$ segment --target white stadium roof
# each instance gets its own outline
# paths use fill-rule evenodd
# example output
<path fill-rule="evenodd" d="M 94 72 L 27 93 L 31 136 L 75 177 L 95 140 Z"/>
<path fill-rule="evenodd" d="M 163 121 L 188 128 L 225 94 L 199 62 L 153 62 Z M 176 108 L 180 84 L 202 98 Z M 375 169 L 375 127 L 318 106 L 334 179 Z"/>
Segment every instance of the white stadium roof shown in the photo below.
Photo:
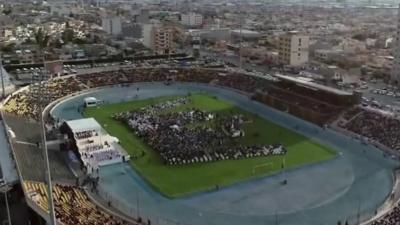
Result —
<path fill-rule="evenodd" d="M 101 127 L 99 123 L 93 118 L 86 118 L 82 119 L 72 120 L 66 122 L 68 126 L 69 126 L 73 133 L 86 131 L 93 130 L 101 130 Z"/>

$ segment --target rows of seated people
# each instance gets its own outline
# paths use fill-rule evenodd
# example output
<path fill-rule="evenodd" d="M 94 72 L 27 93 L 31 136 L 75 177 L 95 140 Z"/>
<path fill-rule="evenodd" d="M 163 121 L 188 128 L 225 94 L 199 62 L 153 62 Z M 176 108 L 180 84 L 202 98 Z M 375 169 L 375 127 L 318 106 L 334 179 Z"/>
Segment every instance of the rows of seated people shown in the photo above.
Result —
<path fill-rule="evenodd" d="M 338 111 L 339 107 L 335 105 L 327 103 L 329 99 L 330 98 L 326 97 L 330 95 L 325 95 L 321 92 L 316 93 L 316 92 L 310 89 L 301 87 L 296 85 L 291 85 L 293 86 L 287 87 L 286 86 L 279 88 L 279 89 L 281 93 L 284 92 L 288 95 L 292 96 L 292 98 L 294 97 L 303 104 L 309 102 L 316 106 L 313 108 L 316 110 L 324 113 L 328 112 L 332 110 L 334 111 Z"/>
<path fill-rule="evenodd" d="M 251 92 L 258 88 L 261 88 L 266 80 L 259 78 L 232 73 L 228 75 L 221 76 L 220 71 L 214 70 L 209 70 L 179 69 L 172 72 L 168 69 L 142 69 L 138 70 L 122 70 L 110 72 L 104 72 L 82 75 L 77 77 L 80 81 L 91 87 L 96 87 L 123 83 L 148 82 L 155 81 L 165 81 L 172 78 L 174 81 L 208 83 L 215 81 L 217 85 L 228 87 L 247 92 Z"/>
<path fill-rule="evenodd" d="M 56 184 L 53 188 L 53 195 L 56 219 L 66 225 L 125 225 L 132 224 L 114 216 L 110 215 L 90 201 L 90 200 L 86 194 L 82 189 L 72 186 L 65 186 Z M 25 189 L 29 198 L 33 200 L 39 207 L 48 212 L 49 211 L 48 202 L 48 194 L 45 184 L 40 182 L 24 181 Z"/>
<path fill-rule="evenodd" d="M 284 101 L 288 101 L 294 104 L 302 105 L 311 109 L 323 112 L 332 112 L 332 106 L 322 102 L 315 101 L 315 97 L 305 93 L 306 96 L 299 95 L 298 91 L 288 90 L 278 87 L 273 90 L 264 90 L 266 86 L 271 85 L 271 81 L 257 77 L 240 74 L 233 72 L 229 72 L 217 70 L 205 69 L 187 69 L 149 68 L 140 68 L 138 69 L 123 69 L 112 71 L 84 74 L 78 76 L 48 81 L 46 89 L 49 93 L 52 93 L 52 98 L 46 101 L 44 104 L 58 97 L 69 94 L 87 87 L 91 88 L 110 85 L 134 83 L 139 82 L 165 82 L 169 81 L 190 82 L 209 83 L 220 86 L 228 87 L 245 92 L 252 93 L 258 90 L 278 98 L 283 98 Z M 29 93 L 24 92 L 15 95 L 5 104 L 5 111 L 19 115 L 33 117 L 38 112 L 39 108 L 29 96 Z"/>
<path fill-rule="evenodd" d="M 371 225 L 396 225 L 400 224 L 400 209 L 399 205 L 396 205 L 391 211 L 381 218 L 371 223 Z"/>
<path fill-rule="evenodd" d="M 367 109 L 361 109 L 362 111 L 358 113 L 358 115 L 354 117 L 348 122 L 343 124 L 338 124 L 343 128 L 367 138 L 373 142 L 377 142 L 395 150 L 400 150 L 400 121 L 396 118 L 390 115 L 385 114 L 380 112 Z"/>
<path fill-rule="evenodd" d="M 294 104 L 302 105 L 307 108 L 315 110 L 322 113 L 329 113 L 338 112 L 338 108 L 334 106 L 312 98 L 316 96 L 309 95 L 303 96 L 298 93 L 300 91 L 294 92 L 289 89 L 285 89 L 277 87 L 270 89 L 264 89 L 271 82 L 261 78 L 249 76 L 241 74 L 232 73 L 221 75 L 221 72 L 217 70 L 185 69 L 181 69 L 175 70 L 174 76 L 171 75 L 171 71 L 167 69 L 159 69 L 155 70 L 149 69 L 140 69 L 142 70 L 115 71 L 109 76 L 105 76 L 105 73 L 92 74 L 81 76 L 78 79 L 82 82 L 91 87 L 95 87 L 114 84 L 122 83 L 126 82 L 130 83 L 152 81 L 164 81 L 172 77 L 174 81 L 189 82 L 212 83 L 212 84 L 231 88 L 246 92 L 251 93 L 257 90 L 262 90 L 270 95 L 290 102 Z"/>
<path fill-rule="evenodd" d="M 312 98 L 314 101 L 318 101 L 323 102 L 332 106 L 338 105 L 338 104 L 344 102 L 334 94 L 328 93 L 330 92 L 317 91 L 314 89 L 301 86 L 292 83 L 280 82 L 276 84 L 276 86 L 289 91 L 298 95 L 300 95 L 304 97 Z"/>
<path fill-rule="evenodd" d="M 121 158 L 121 154 L 116 150 L 112 149 L 107 149 L 109 150 L 98 151 L 90 152 L 86 153 L 86 152 L 81 154 L 83 160 L 89 159 L 87 160 L 93 160 L 96 162 L 100 162 L 112 160 Z"/>
<path fill-rule="evenodd" d="M 84 139 L 89 138 L 93 136 L 94 131 L 91 130 L 89 131 L 75 132 L 75 138 L 78 139 Z"/>
<path fill-rule="evenodd" d="M 179 99 L 161 103 L 143 108 L 137 111 L 117 113 L 113 118 L 127 123 L 143 141 L 160 153 L 160 154 L 166 164 L 183 164 L 214 161 L 221 160 L 246 158 L 264 156 L 285 154 L 285 149 L 281 146 L 263 145 L 245 146 L 238 143 L 238 139 L 245 134 L 241 129 L 241 125 L 245 122 L 244 116 L 239 114 L 229 115 L 208 113 L 197 109 L 193 109 L 188 111 L 160 113 L 164 110 L 180 104 L 185 104 L 185 100 Z M 212 124 L 208 126 L 204 125 L 204 122 Z"/>
<path fill-rule="evenodd" d="M 272 97 L 278 99 L 291 105 L 295 105 L 309 110 L 311 109 L 319 113 L 326 114 L 333 114 L 338 112 L 339 111 L 335 108 L 329 105 L 321 102 L 315 101 L 313 101 L 300 95 L 295 94 L 285 90 L 276 88 L 269 88 L 265 93 L 268 97 Z"/>
<path fill-rule="evenodd" d="M 37 118 L 37 116 L 40 110 L 38 105 L 34 103 L 29 99 L 27 91 L 23 91 L 25 92 L 20 92 L 12 95 L 9 100 L 5 103 L 4 108 L 3 108 L 6 113 L 10 113 L 19 116 L 23 116 L 31 118 Z"/>
<path fill-rule="evenodd" d="M 359 113 L 363 111 L 362 110 L 361 108 L 357 106 L 358 107 L 354 107 L 348 110 L 343 114 L 343 118 L 346 120 L 350 120 L 351 119 Z"/>
<path fill-rule="evenodd" d="M 91 152 L 100 150 L 106 148 L 104 147 L 109 147 L 109 145 L 97 144 L 93 144 L 86 146 L 80 150 L 84 150 L 82 151 L 86 153 L 87 152 L 91 153 L 89 152 Z"/>
<path fill-rule="evenodd" d="M 34 89 L 35 85 L 32 85 L 30 90 L 26 90 L 13 94 L 10 98 L 4 105 L 3 109 L 5 112 L 14 114 L 18 116 L 23 116 L 37 119 L 39 114 L 40 109 L 40 105 L 38 105 L 37 101 L 34 97 L 32 93 L 32 89 Z M 55 79 L 45 82 L 45 85 L 43 87 L 45 92 L 49 92 L 48 93 L 49 98 L 41 99 L 42 107 L 55 100 L 66 95 L 82 90 L 82 86 L 80 82 L 73 77 L 69 77 L 64 79 Z"/>

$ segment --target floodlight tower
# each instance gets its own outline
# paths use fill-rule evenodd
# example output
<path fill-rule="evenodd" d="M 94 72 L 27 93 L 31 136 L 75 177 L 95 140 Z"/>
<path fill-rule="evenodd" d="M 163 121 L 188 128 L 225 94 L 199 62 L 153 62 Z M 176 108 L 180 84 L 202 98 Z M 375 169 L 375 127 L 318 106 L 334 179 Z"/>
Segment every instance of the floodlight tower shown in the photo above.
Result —
<path fill-rule="evenodd" d="M 1 78 L 2 94 L 2 98 L 6 97 L 5 96 L 5 91 L 4 82 L 4 78 L 3 67 L 1 53 L 0 55 L 0 74 Z"/>
<path fill-rule="evenodd" d="M 243 65 L 242 58 L 242 47 L 243 37 L 242 33 L 243 21 L 243 15 L 240 4 L 241 3 L 237 3 L 237 8 L 239 12 L 239 36 L 240 34 L 239 43 L 239 65 L 240 71 L 242 68 L 242 63 Z"/>
<path fill-rule="evenodd" d="M 399 86 L 400 82 L 400 38 L 400 27 L 399 29 L 400 23 L 400 7 L 399 5 L 397 20 L 396 22 L 398 26 L 394 38 L 394 45 L 393 50 L 392 48 L 394 58 L 393 63 L 391 74 L 391 82 Z"/>
<path fill-rule="evenodd" d="M 39 109 L 37 113 L 36 118 L 41 126 L 40 132 L 41 134 L 41 143 L 40 148 L 43 152 L 43 156 L 45 161 L 45 180 L 47 184 L 48 201 L 49 211 L 49 221 L 51 225 L 56 225 L 57 223 L 55 217 L 53 196 L 51 175 L 49 159 L 47 145 L 45 124 L 46 118 L 44 107 L 49 101 L 51 98 L 51 94 L 48 90 L 46 82 L 45 82 L 48 78 L 45 56 L 47 47 L 49 42 L 49 36 L 43 28 L 40 28 L 35 35 L 36 42 L 42 54 L 43 70 L 38 72 L 38 74 L 33 74 L 32 81 L 29 91 L 30 97 L 34 102 L 34 103 Z"/>

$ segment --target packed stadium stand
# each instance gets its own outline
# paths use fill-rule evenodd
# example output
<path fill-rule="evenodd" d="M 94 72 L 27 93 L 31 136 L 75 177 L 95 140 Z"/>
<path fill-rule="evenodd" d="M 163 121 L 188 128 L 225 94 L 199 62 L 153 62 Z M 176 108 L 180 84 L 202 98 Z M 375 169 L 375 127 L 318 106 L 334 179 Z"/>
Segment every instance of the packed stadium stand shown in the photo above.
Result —
<path fill-rule="evenodd" d="M 276 108 L 290 113 L 315 123 L 322 125 L 347 107 L 358 103 L 359 99 L 357 95 L 344 92 L 335 92 L 322 86 L 312 86 L 290 81 L 281 80 L 277 81 L 268 77 L 263 78 L 217 70 L 203 69 L 134 69 L 103 72 L 69 77 L 64 80 L 51 80 L 45 89 L 53 94 L 47 102 L 83 89 L 87 87 L 92 88 L 110 85 L 135 83 L 140 82 L 169 82 L 173 81 L 180 82 L 186 82 L 209 83 L 215 85 L 234 89 L 247 94 L 257 100 Z M 8 112 L 22 116 L 34 117 L 34 112 L 38 111 L 38 106 L 34 104 L 27 91 L 23 91 L 13 95 L 6 103 L 4 110 Z"/>
<path fill-rule="evenodd" d="M 54 202 L 56 214 L 56 220 L 64 224 L 85 225 L 125 225 L 132 224 L 109 214 L 91 202 L 85 192 L 81 189 L 76 187 L 56 184 L 53 189 Z M 24 187 L 29 198 L 39 205 L 41 209 L 48 212 L 49 209 L 47 200 L 48 194 L 44 183 L 31 181 L 24 181 Z"/>

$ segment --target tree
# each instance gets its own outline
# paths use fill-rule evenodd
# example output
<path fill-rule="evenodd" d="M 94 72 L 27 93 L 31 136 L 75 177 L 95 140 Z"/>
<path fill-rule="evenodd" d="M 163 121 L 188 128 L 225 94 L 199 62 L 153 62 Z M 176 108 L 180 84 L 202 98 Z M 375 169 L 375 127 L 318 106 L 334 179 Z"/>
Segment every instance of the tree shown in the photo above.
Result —
<path fill-rule="evenodd" d="M 11 53 L 14 49 L 16 44 L 15 43 L 11 43 L 11 44 L 4 45 L 0 47 L 0 51 L 4 52 L 5 53 Z"/>
<path fill-rule="evenodd" d="M 74 31 L 72 29 L 68 28 L 67 29 L 66 28 L 62 34 L 62 40 L 65 42 L 63 43 L 68 43 L 73 41 L 75 37 L 74 36 Z"/>
<path fill-rule="evenodd" d="M 353 34 L 352 39 L 354 39 L 360 41 L 365 41 L 367 38 L 368 37 L 364 34 L 359 33 L 354 35 Z"/>
<path fill-rule="evenodd" d="M 5 9 L 1 12 L 5 15 L 8 15 L 12 13 L 12 9 L 9 7 Z"/>
<path fill-rule="evenodd" d="M 83 44 L 87 44 L 87 40 L 84 38 L 74 38 L 72 41 L 74 44 L 83 45 Z"/>
<path fill-rule="evenodd" d="M 39 28 L 34 34 L 35 41 L 36 43 L 42 51 L 47 47 L 49 43 L 50 37 L 42 28 Z"/>

